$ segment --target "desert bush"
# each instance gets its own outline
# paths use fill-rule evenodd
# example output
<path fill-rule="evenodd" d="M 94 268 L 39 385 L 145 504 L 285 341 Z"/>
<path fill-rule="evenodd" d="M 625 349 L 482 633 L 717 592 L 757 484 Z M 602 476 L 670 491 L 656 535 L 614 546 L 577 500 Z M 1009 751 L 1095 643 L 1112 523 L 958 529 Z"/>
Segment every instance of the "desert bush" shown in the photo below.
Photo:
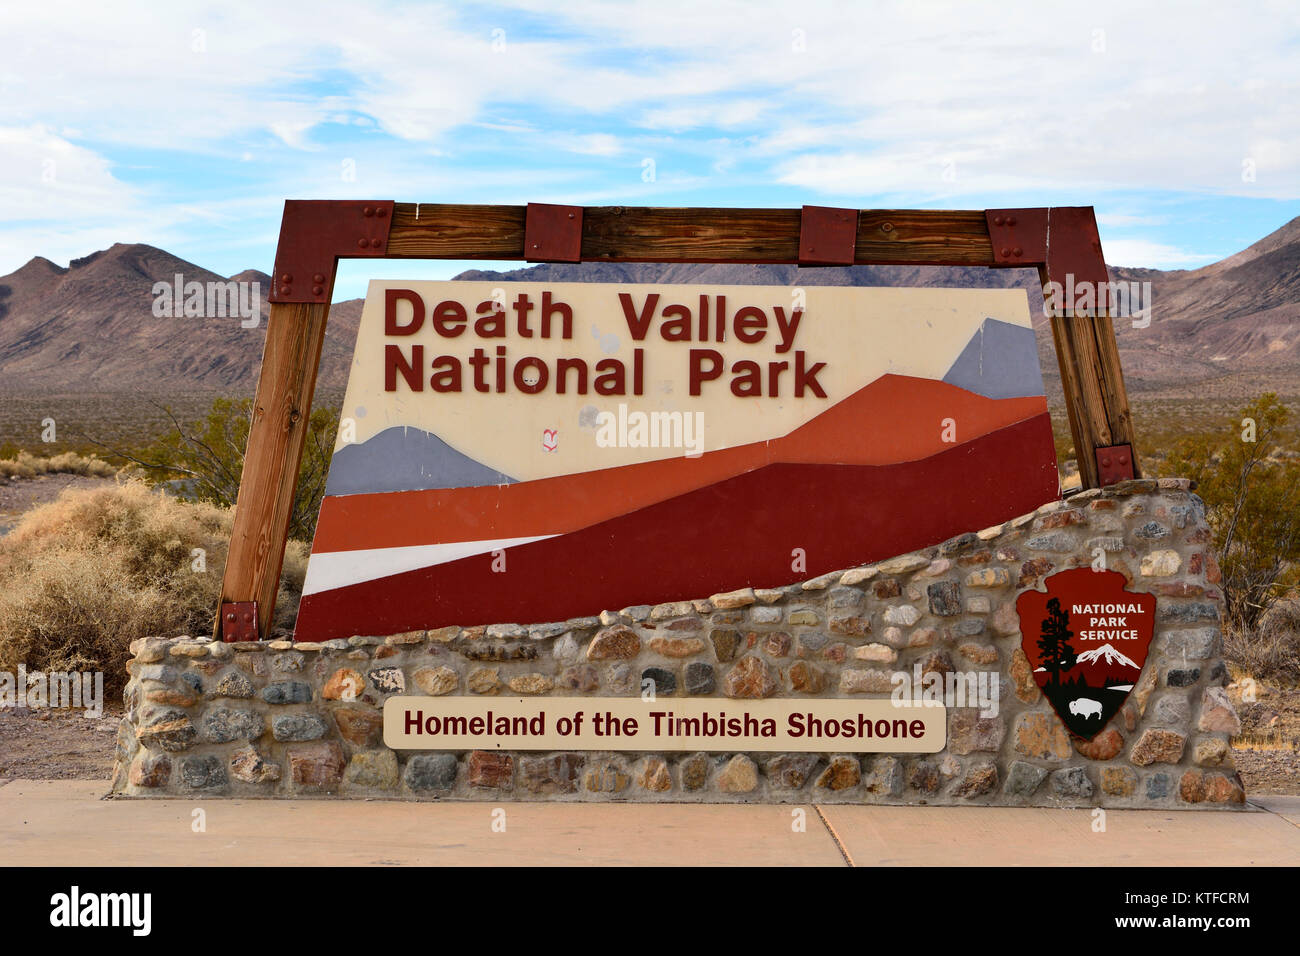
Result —
<path fill-rule="evenodd" d="M 112 477 L 119 470 L 108 462 L 94 456 L 86 457 L 70 451 L 50 457 L 38 457 L 26 451 L 18 451 L 14 458 L 0 459 L 0 476 L 11 478 L 32 478 L 39 475 L 56 474 L 70 474 L 94 477 Z"/>
<path fill-rule="evenodd" d="M 1206 509 L 1222 571 L 1222 587 L 1228 627 L 1244 641 L 1259 635 L 1260 622 L 1279 601 L 1296 593 L 1300 568 L 1300 462 L 1281 446 L 1295 441 L 1289 427 L 1289 409 L 1268 392 L 1242 410 L 1240 422 L 1233 420 L 1224 431 L 1182 439 L 1166 459 L 1166 471 L 1194 479 Z"/>
<path fill-rule="evenodd" d="M 1241 632 L 1230 629 L 1225 632 L 1224 640 L 1225 657 L 1242 672 L 1259 680 L 1282 685 L 1300 684 L 1300 602 L 1289 600 L 1276 603 L 1262 619 L 1255 631 Z"/>
<path fill-rule="evenodd" d="M 173 493 L 184 500 L 208 502 L 228 509 L 236 504 L 251 420 L 253 399 L 216 398 L 203 421 L 187 424 L 172 416 L 173 428 L 138 454 L 125 457 L 144 468 L 148 480 L 155 483 L 168 482 Z M 338 410 L 318 407 L 310 415 L 288 532 L 290 538 L 309 543 L 313 537 L 338 427 Z"/>
<path fill-rule="evenodd" d="M 231 511 L 210 504 L 182 502 L 151 489 L 140 480 L 124 480 L 109 488 L 66 491 L 53 502 L 29 511 L 0 543 L 0 670 L 14 671 L 20 662 L 30 670 L 103 670 L 106 686 L 117 692 L 124 684 L 130 642 L 142 636 L 210 635 L 213 627 L 232 518 Z M 293 541 L 288 548 L 273 626 L 291 628 L 305 572 L 306 548 Z M 203 554 L 202 570 L 196 562 L 196 548 Z"/>

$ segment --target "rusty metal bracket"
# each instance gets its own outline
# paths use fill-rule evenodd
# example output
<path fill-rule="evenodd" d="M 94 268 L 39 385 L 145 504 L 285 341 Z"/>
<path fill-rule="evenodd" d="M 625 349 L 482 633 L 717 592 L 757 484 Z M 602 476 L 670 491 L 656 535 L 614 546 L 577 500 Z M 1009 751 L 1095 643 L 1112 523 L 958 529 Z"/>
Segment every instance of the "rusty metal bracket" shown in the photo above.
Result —
<path fill-rule="evenodd" d="M 798 255 L 798 266 L 833 266 L 854 264 L 858 226 L 859 210 L 805 205 L 802 207 Z"/>
<path fill-rule="evenodd" d="M 227 643 L 258 641 L 257 601 L 248 602 L 224 602 L 221 607 L 221 620 L 222 640 Z"/>
<path fill-rule="evenodd" d="M 1094 210 L 1090 207 L 1051 207 L 1046 267 L 1049 281 L 1060 286 L 1063 314 L 1070 316 L 1097 316 L 1107 310 L 1109 305 L 1109 278 L 1102 251 Z"/>
<path fill-rule="evenodd" d="M 1130 444 L 1118 444 L 1120 445 L 1103 446 L 1095 448 L 1099 486 L 1103 487 L 1120 481 L 1133 479 L 1135 475 L 1132 448 Z"/>
<path fill-rule="evenodd" d="M 1104 262 L 1094 210 L 1090 207 L 1051 207 L 1047 208 L 992 209 L 985 212 L 996 267 L 1044 266 L 1048 282 L 1059 286 L 1059 296 L 1054 296 L 1054 303 L 1063 315 L 1096 316 L 1109 304 L 1108 274 Z"/>
<path fill-rule="evenodd" d="M 529 203 L 526 210 L 524 246 L 525 260 L 532 262 L 563 262 L 576 263 L 581 261 L 583 207 L 576 206 L 536 203 Z"/>
<path fill-rule="evenodd" d="M 1049 209 L 1045 208 L 995 209 L 985 211 L 996 267 L 1034 266 L 1045 263 L 1048 255 Z"/>
<path fill-rule="evenodd" d="M 337 257 L 382 257 L 386 255 L 394 201 L 314 201 L 288 200 L 285 204 L 272 284 L 269 300 L 274 303 L 324 303 L 329 301 Z"/>

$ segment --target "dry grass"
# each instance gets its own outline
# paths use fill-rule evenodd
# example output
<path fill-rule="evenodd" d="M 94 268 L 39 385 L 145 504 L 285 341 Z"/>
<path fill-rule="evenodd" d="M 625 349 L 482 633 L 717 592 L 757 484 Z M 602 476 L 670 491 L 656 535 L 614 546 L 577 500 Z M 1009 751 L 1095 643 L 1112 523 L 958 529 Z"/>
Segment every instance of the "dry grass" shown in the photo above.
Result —
<path fill-rule="evenodd" d="M 233 512 L 210 505 L 184 503 L 149 489 L 141 480 L 125 480 L 112 487 L 88 491 L 66 490 L 57 500 L 30 511 L 0 543 L 0 670 L 14 671 L 20 662 L 30 670 L 103 670 L 106 684 L 117 692 L 125 682 L 130 642 L 146 635 L 209 634 L 214 619 Z M 306 548 L 297 542 L 289 542 L 274 626 L 291 627 L 306 567 Z M 195 549 L 202 549 L 205 569 L 195 570 Z"/>
<path fill-rule="evenodd" d="M 70 451 L 44 458 L 35 456 L 26 451 L 20 451 L 14 459 L 0 459 L 0 477 L 11 478 L 33 478 L 39 475 L 56 474 L 72 474 L 91 477 L 110 477 L 118 473 L 118 468 L 95 456 L 86 457 Z"/>
<path fill-rule="evenodd" d="M 1285 686 L 1294 686 L 1300 683 L 1300 601 L 1281 601 L 1270 609 L 1261 620 L 1258 629 L 1252 633 L 1235 633 L 1228 629 L 1224 630 L 1224 653 L 1229 662 L 1242 673 L 1258 680 Z"/>

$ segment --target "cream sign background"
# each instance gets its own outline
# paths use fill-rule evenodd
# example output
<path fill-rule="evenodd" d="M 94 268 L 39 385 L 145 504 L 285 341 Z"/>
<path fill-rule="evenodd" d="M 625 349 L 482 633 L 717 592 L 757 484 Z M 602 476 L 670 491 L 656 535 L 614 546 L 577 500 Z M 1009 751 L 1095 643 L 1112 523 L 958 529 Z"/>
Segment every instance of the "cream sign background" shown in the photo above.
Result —
<path fill-rule="evenodd" d="M 598 411 L 617 413 L 619 403 L 645 412 L 703 412 L 706 451 L 770 439 L 787 433 L 887 372 L 939 380 L 987 319 L 1030 328 L 1024 290 L 932 290 L 759 286 L 695 286 L 564 283 L 404 282 L 375 280 L 369 286 L 343 411 L 355 430 L 340 432 L 336 452 L 350 442 L 362 443 L 391 427 L 414 427 L 435 435 L 476 462 L 523 481 L 681 455 L 682 449 L 599 447 L 595 422 Z M 729 321 L 723 342 L 716 341 L 716 310 L 709 315 L 709 340 L 671 343 L 662 338 L 657 310 L 642 341 L 633 340 L 618 293 L 630 294 L 639 312 L 650 295 L 659 295 L 658 307 L 677 303 L 697 312 L 700 296 L 725 298 Z M 448 300 L 463 304 L 469 325 L 458 338 L 439 336 L 428 317 L 415 335 L 385 336 L 384 311 L 387 291 L 416 291 L 429 312 Z M 531 313 L 532 338 L 519 336 L 512 304 L 522 291 L 537 305 L 545 292 L 572 308 L 572 339 L 562 339 L 559 319 L 552 317 L 550 338 L 539 336 L 539 306 Z M 742 360 L 758 362 L 766 388 L 770 362 L 785 362 L 781 396 L 738 399 L 730 389 L 732 363 Z M 396 345 L 409 362 L 413 345 L 424 345 L 424 392 L 413 392 L 399 374 L 396 392 L 384 391 L 385 348 Z M 476 392 L 468 361 L 475 348 L 483 348 L 493 362 L 498 344 L 508 349 L 506 392 Z M 703 384 L 700 397 L 689 396 L 689 354 L 692 349 L 713 349 L 723 354 L 724 374 Z M 537 396 L 519 392 L 510 380 L 515 362 L 529 355 L 541 358 L 552 370 L 547 388 Z M 597 362 L 612 357 L 629 369 L 626 396 L 598 396 L 592 387 Z M 581 358 L 589 365 L 588 394 L 566 394 L 555 393 L 556 359 Z M 462 364 L 462 392 L 434 392 L 429 388 L 430 364 L 437 355 L 455 356 Z M 740 342 L 730 321 L 742 306 L 756 306 L 768 314 L 767 333 L 757 345 Z M 505 338 L 480 338 L 473 331 L 478 303 L 496 301 L 505 303 Z M 804 352 L 807 364 L 826 363 L 815 377 L 828 397 L 793 395 L 795 352 Z M 788 320 L 803 298 L 803 312 L 789 350 L 783 353 L 773 310 L 782 308 Z M 644 350 L 644 395 L 630 395 L 635 349 Z M 410 302 L 397 302 L 397 319 L 404 326 L 414 321 Z M 542 454 L 545 430 L 554 429 L 556 451 Z M 692 336 L 698 336 L 698 316 L 692 316 Z M 487 378 L 495 387 L 493 366 Z"/>

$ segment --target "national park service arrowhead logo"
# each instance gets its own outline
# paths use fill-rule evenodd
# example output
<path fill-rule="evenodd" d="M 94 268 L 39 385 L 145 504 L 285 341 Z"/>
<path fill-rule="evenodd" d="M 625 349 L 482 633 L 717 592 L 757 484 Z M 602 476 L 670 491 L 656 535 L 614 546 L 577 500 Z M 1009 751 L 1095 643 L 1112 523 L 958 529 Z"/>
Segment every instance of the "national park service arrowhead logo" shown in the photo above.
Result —
<path fill-rule="evenodd" d="M 1023 650 L 1030 664 L 1034 679 L 1072 735 L 1087 740 L 1094 738 L 1120 709 L 1139 679 L 1153 637 L 1156 596 L 1129 592 L 1122 574 L 1083 567 L 1060 572 L 1045 578 L 1046 592 L 1031 590 L 1018 595 L 1016 606 L 1020 619 Z"/>

